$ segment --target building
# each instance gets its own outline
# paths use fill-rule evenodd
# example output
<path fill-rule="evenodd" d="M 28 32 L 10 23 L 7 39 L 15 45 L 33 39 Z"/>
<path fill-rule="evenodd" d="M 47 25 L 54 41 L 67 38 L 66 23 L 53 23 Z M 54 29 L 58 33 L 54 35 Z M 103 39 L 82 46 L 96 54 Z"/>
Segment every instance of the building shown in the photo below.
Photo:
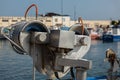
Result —
<path fill-rule="evenodd" d="M 25 20 L 24 17 L 18 17 L 6 16 L 1 16 L 0 19 L 0 26 L 6 27 L 14 24 L 21 21 Z"/>
<path fill-rule="evenodd" d="M 48 16 L 50 15 L 46 15 L 44 16 L 38 16 L 37 20 L 44 24 L 48 27 L 57 26 L 57 27 L 61 26 L 65 25 L 63 26 L 68 26 L 69 27 L 75 24 L 76 23 L 78 23 L 78 21 L 71 20 L 70 16 L 66 15 L 61 15 L 63 16 L 59 15 L 54 15 L 50 16 L 52 15 Z M 25 18 L 24 17 L 10 16 L 0 16 L 0 26 L 6 27 L 14 24 L 21 21 L 25 21 Z M 110 20 L 83 20 L 84 26 L 92 28 L 96 28 L 97 26 L 101 25 L 105 26 L 110 25 Z M 35 20 L 35 17 L 27 17 L 26 21 L 27 19 L 27 21 L 31 20 Z"/>
<path fill-rule="evenodd" d="M 106 27 L 108 24 L 109 26 L 111 21 L 109 20 L 85 20 L 83 21 L 85 26 L 88 27 L 92 28 L 96 28 L 101 25 L 104 27 Z"/>

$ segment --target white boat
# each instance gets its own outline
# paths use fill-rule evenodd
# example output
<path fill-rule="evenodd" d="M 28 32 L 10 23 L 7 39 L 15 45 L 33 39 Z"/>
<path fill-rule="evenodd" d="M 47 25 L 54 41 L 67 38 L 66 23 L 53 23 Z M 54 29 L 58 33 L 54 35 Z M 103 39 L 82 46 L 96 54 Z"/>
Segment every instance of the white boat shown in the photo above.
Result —
<path fill-rule="evenodd" d="M 120 25 L 116 26 L 113 26 L 112 29 L 113 41 L 120 41 Z"/>
<path fill-rule="evenodd" d="M 113 26 L 109 28 L 108 27 L 108 32 L 104 34 L 103 35 L 102 40 L 103 38 L 103 42 L 113 42 L 120 41 L 120 25 L 116 26 Z"/>

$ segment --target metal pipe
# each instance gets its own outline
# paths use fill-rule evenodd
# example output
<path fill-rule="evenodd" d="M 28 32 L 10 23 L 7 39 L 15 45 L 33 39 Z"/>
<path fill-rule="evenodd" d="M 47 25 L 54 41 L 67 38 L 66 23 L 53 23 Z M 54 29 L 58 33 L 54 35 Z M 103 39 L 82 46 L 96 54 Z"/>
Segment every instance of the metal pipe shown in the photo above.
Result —
<path fill-rule="evenodd" d="M 25 52 L 25 50 L 23 49 L 17 44 L 13 41 L 7 36 L 4 34 L 2 35 L 7 39 L 13 44 L 21 50 Z"/>
<path fill-rule="evenodd" d="M 87 73 L 86 69 L 80 68 L 76 68 L 76 80 L 86 80 Z"/>
<path fill-rule="evenodd" d="M 26 21 L 26 17 L 28 12 L 31 8 L 31 7 L 35 6 L 36 10 L 36 21 L 37 19 L 38 13 L 38 9 L 37 5 L 33 4 L 31 5 L 30 5 L 26 11 L 24 16 Z"/>
<path fill-rule="evenodd" d="M 36 72 L 35 66 L 34 59 L 33 62 L 33 71 L 32 76 L 32 80 L 35 80 L 35 70 Z"/>

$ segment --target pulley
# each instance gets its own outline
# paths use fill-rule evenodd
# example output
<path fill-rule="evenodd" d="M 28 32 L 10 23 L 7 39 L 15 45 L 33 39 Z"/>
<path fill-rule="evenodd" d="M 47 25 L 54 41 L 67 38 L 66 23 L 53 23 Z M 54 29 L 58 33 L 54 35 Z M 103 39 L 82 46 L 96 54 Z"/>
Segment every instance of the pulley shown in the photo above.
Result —
<path fill-rule="evenodd" d="M 24 21 L 22 22 L 16 23 L 16 24 L 12 26 L 10 36 L 11 39 L 22 48 L 22 50 L 15 45 L 13 44 L 11 44 L 13 48 L 17 53 L 21 54 L 28 53 L 26 54 L 30 53 L 28 51 L 29 47 L 29 43 L 28 39 L 30 39 L 30 36 L 27 36 L 30 34 L 27 34 L 28 33 L 37 31 L 35 32 L 45 32 L 49 33 L 49 32 L 45 25 L 37 21 Z M 22 32 L 24 32 L 24 33 L 23 35 Z M 25 49 L 27 49 L 27 53 L 26 50 Z M 26 32 L 26 34 L 25 33 Z"/>

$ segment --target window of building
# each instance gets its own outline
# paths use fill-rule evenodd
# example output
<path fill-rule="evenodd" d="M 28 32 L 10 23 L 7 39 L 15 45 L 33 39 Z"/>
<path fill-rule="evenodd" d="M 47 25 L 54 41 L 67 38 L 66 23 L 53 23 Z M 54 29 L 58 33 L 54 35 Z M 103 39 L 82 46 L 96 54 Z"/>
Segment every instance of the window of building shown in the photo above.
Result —
<path fill-rule="evenodd" d="M 39 20 L 42 22 L 43 22 L 43 20 Z"/>
<path fill-rule="evenodd" d="M 97 27 L 99 26 L 99 23 L 95 23 L 94 26 Z"/>
<path fill-rule="evenodd" d="M 27 21 L 25 20 L 20 20 L 23 21 Z"/>
<path fill-rule="evenodd" d="M 17 20 L 12 20 L 12 22 L 17 22 Z"/>
<path fill-rule="evenodd" d="M 84 24 L 85 27 L 89 27 L 89 24 L 87 23 Z"/>
<path fill-rule="evenodd" d="M 51 20 L 46 20 L 46 22 L 51 22 Z"/>
<path fill-rule="evenodd" d="M 58 19 L 56 17 L 55 22 L 58 22 Z"/>
<path fill-rule="evenodd" d="M 65 22 L 65 18 L 62 18 L 62 21 Z"/>
<path fill-rule="evenodd" d="M 2 20 L 2 22 L 8 22 L 8 20 Z"/>
<path fill-rule="evenodd" d="M 19 19 L 21 19 L 21 17 L 16 18 Z"/>

